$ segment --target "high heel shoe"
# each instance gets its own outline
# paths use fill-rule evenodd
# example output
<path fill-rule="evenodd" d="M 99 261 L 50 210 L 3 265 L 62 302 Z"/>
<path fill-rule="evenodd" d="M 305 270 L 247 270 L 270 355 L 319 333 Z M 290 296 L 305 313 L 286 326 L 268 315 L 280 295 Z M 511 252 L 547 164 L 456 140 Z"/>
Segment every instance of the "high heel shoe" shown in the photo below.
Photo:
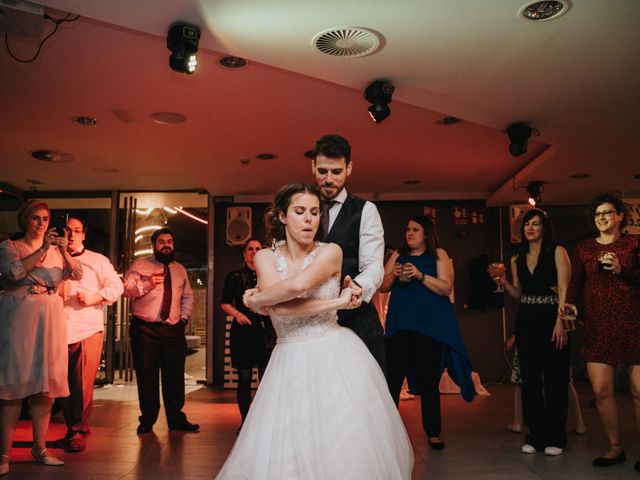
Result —
<path fill-rule="evenodd" d="M 506 426 L 507 430 L 508 430 L 515 433 L 522 433 L 524 430 L 522 424 L 516 423 L 511 423 Z"/>
<path fill-rule="evenodd" d="M 10 457 L 7 455 L 4 454 L 0 455 L 0 476 L 2 476 L 8 474 L 10 470 Z"/>
<path fill-rule="evenodd" d="M 48 452 L 46 448 L 39 453 L 36 453 L 32 448 L 31 453 L 37 463 L 40 463 L 47 466 L 63 466 L 64 462 L 58 458 Z"/>
<path fill-rule="evenodd" d="M 433 440 L 429 439 L 428 441 L 429 445 L 430 448 L 434 450 L 443 450 L 445 445 L 441 440 Z"/>
<path fill-rule="evenodd" d="M 611 458 L 602 457 L 598 457 L 593 460 L 592 465 L 596 467 L 605 467 L 624 462 L 626 460 L 626 456 L 623 450 L 617 457 Z"/>

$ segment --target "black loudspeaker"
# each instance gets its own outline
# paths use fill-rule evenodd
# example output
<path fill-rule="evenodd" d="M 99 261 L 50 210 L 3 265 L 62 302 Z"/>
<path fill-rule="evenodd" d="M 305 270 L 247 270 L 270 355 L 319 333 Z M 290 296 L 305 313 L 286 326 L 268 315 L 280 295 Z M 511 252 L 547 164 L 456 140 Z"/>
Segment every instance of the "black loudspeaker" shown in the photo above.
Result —
<path fill-rule="evenodd" d="M 227 207 L 226 224 L 226 243 L 231 246 L 242 245 L 252 236 L 252 220 L 251 207 Z"/>

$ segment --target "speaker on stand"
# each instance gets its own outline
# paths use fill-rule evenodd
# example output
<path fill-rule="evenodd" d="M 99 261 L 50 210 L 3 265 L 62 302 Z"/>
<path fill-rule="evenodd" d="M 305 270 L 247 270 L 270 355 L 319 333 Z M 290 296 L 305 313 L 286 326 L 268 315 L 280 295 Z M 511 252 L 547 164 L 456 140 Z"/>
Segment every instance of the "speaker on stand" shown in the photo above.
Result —
<path fill-rule="evenodd" d="M 251 236 L 252 232 L 252 220 L 251 207 L 228 207 L 226 217 L 226 243 L 231 246 L 243 245 Z"/>

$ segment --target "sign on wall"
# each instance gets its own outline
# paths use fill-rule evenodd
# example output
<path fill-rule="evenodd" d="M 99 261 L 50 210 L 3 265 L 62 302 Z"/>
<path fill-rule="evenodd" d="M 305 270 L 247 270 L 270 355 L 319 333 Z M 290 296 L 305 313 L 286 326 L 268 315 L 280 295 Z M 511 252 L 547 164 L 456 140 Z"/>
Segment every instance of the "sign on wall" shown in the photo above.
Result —
<path fill-rule="evenodd" d="M 640 198 L 635 199 L 625 198 L 623 200 L 627 207 L 628 211 L 628 215 L 627 224 L 625 228 L 625 232 L 629 234 L 640 235 Z"/>

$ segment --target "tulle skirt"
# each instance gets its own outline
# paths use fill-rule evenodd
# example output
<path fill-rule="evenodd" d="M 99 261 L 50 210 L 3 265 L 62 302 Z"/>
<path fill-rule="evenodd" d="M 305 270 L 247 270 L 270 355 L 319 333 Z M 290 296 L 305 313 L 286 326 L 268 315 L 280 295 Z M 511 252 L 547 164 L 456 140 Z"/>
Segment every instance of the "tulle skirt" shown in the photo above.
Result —
<path fill-rule="evenodd" d="M 329 479 L 367 480 L 380 479 L 410 479 L 414 461 L 411 444 L 399 414 L 391 398 L 383 373 L 360 339 L 350 329 L 339 327 L 326 336 L 304 341 L 279 341 L 274 350 L 239 437 L 217 478 L 227 480 L 243 479 L 302 480 Z"/>

